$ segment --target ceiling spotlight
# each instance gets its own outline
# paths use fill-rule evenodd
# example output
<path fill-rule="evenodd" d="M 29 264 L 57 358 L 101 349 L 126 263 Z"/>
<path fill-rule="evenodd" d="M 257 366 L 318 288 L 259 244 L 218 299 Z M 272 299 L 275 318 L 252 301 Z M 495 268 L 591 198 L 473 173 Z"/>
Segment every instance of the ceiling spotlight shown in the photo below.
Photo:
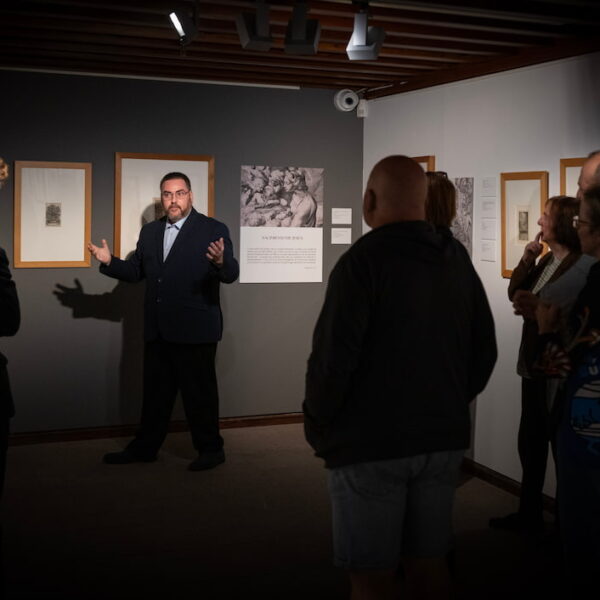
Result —
<path fill-rule="evenodd" d="M 179 36 L 179 41 L 182 46 L 188 45 L 198 33 L 197 27 L 194 21 L 186 11 L 181 10 L 170 12 L 169 17 L 174 28 Z"/>
<path fill-rule="evenodd" d="M 315 19 L 307 19 L 307 11 L 308 13 L 307 1 L 298 0 L 294 6 L 292 17 L 288 24 L 285 39 L 285 52 L 289 54 L 307 55 L 316 54 L 320 37 L 321 29 L 319 21 Z"/>
<path fill-rule="evenodd" d="M 237 15 L 236 20 L 236 24 L 241 45 L 244 49 L 262 51 L 267 51 L 271 48 L 273 41 L 270 36 L 269 25 L 269 5 L 264 3 L 262 0 L 257 0 L 255 14 L 249 13 L 242 13 Z"/>
<path fill-rule="evenodd" d="M 378 54 L 385 37 L 385 31 L 380 27 L 368 27 L 368 2 L 358 2 L 361 6 L 360 11 L 355 14 L 353 33 L 347 46 L 346 50 L 349 60 L 377 60 Z"/>

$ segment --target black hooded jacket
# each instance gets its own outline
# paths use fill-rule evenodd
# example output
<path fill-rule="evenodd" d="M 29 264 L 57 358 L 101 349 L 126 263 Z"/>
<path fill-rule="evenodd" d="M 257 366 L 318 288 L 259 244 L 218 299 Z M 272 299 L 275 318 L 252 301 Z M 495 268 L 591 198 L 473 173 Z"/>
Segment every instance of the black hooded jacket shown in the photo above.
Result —
<path fill-rule="evenodd" d="M 330 468 L 364 461 L 397 458 L 431 452 L 467 448 L 470 442 L 469 402 L 484 388 L 491 374 L 497 355 L 493 320 L 485 292 L 465 249 L 448 230 L 436 231 L 425 220 L 390 224 L 367 233 L 341 257 L 330 276 L 325 301 L 314 332 L 312 352 L 308 362 L 304 407 L 306 439 Z"/>

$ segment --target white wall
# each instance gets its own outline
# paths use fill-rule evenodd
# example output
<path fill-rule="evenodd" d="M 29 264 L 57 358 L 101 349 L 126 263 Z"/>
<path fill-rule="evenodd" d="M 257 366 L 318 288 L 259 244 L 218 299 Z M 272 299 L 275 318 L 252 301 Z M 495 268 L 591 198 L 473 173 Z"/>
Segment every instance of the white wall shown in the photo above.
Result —
<path fill-rule="evenodd" d="M 499 359 L 490 383 L 478 400 L 475 427 L 474 461 L 520 481 L 521 473 L 516 446 L 517 431 L 520 412 L 520 381 L 514 370 L 520 337 L 520 319 L 513 315 L 506 293 L 508 281 L 500 276 L 500 204 L 499 173 L 504 172 L 545 170 L 549 172 L 549 194 L 559 194 L 559 159 L 584 156 L 600 147 L 600 53 L 579 57 L 370 101 L 364 125 L 364 181 L 377 160 L 391 154 L 403 154 L 411 156 L 436 155 L 436 169 L 447 171 L 450 177 L 475 176 L 473 260 L 486 288 L 495 318 L 499 350 Z M 483 177 L 495 177 L 498 181 L 497 204 L 497 263 L 481 262 L 479 249 L 480 188 Z M 554 478 L 550 471 L 545 492 L 553 494 Z"/>

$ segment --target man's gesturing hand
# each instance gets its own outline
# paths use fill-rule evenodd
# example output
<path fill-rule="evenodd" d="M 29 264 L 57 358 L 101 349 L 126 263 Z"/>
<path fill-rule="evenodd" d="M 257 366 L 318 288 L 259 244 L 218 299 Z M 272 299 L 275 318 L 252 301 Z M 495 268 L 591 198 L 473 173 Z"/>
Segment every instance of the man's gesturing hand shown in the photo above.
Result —
<path fill-rule="evenodd" d="M 224 242 L 223 238 L 221 238 L 215 242 L 211 242 L 207 250 L 206 256 L 212 263 L 219 267 L 223 266 Z"/>
<path fill-rule="evenodd" d="M 106 265 L 110 264 L 111 258 L 111 252 L 109 248 L 105 239 L 102 239 L 102 246 L 100 247 L 94 245 L 93 243 L 89 242 L 87 246 L 90 253 L 100 262 Z"/>

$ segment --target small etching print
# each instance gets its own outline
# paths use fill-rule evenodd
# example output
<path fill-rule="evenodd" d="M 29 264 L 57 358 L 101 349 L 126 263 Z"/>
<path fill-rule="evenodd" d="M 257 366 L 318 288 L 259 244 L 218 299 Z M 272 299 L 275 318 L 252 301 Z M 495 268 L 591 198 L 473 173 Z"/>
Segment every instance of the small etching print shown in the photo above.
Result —
<path fill-rule="evenodd" d="M 529 211 L 520 210 L 518 213 L 518 237 L 520 241 L 529 241 Z"/>
<path fill-rule="evenodd" d="M 62 205 L 63 204 L 55 202 L 50 203 L 46 203 L 46 208 L 45 219 L 47 227 L 61 227 Z"/>

